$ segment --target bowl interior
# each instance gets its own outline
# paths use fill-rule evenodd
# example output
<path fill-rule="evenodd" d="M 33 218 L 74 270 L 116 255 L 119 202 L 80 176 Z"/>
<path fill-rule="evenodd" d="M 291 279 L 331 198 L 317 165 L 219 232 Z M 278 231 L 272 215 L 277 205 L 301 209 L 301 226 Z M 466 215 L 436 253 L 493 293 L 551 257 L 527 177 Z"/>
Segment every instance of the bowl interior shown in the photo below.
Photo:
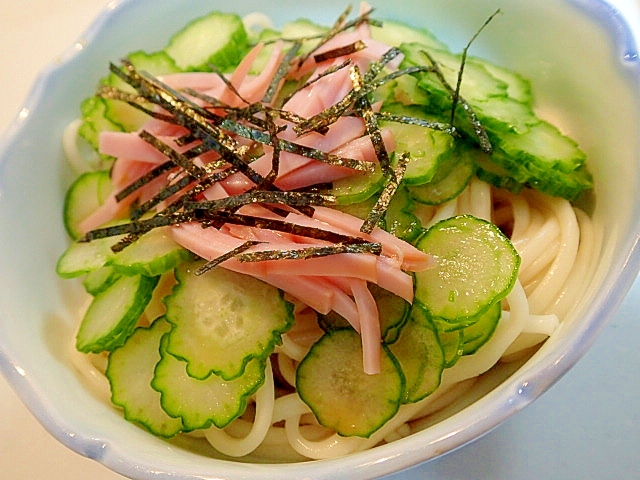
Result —
<path fill-rule="evenodd" d="M 504 5 L 492 0 L 437 0 L 376 2 L 376 15 L 428 28 L 458 51 L 499 5 L 502 12 L 472 45 L 471 53 L 515 69 L 532 79 L 540 113 L 563 127 L 588 152 L 590 167 L 596 180 L 594 219 L 603 232 L 602 254 L 594 260 L 596 274 L 583 302 L 577 305 L 560 330 L 534 356 L 514 373 L 514 368 L 500 368 L 484 382 L 483 397 L 465 409 L 410 438 L 339 460 L 296 465 L 251 467 L 235 462 L 214 463 L 213 459 L 154 438 L 121 419 L 120 414 L 93 395 L 69 363 L 69 355 L 79 302 L 79 289 L 59 280 L 54 273 L 55 262 L 67 243 L 60 215 L 64 191 L 70 180 L 60 146 L 63 128 L 78 115 L 80 101 L 92 93 L 98 79 L 105 74 L 108 64 L 135 49 L 157 50 L 165 44 L 168 35 L 196 16 L 223 5 L 186 0 L 158 4 L 152 0 L 112 2 L 109 10 L 66 55 L 63 64 L 50 67 L 34 87 L 21 116 L 6 134 L 0 161 L 0 367 L 24 401 L 49 431 L 74 450 L 101 461 L 116 471 L 137 478 L 157 478 L 157 474 L 181 478 L 207 474 L 277 478 L 312 474 L 317 477 L 344 478 L 372 475 L 367 466 L 377 461 L 377 476 L 436 456 L 476 438 L 539 395 L 563 374 L 584 352 L 635 278 L 640 262 L 634 248 L 640 224 L 638 133 L 640 111 L 638 85 L 638 62 L 633 57 L 634 47 L 620 18 L 601 1 L 513 0 Z M 305 16 L 329 25 L 345 7 L 344 1 L 325 0 L 321 7 L 300 2 L 243 0 L 232 8 L 239 14 L 263 11 L 279 23 Z"/>

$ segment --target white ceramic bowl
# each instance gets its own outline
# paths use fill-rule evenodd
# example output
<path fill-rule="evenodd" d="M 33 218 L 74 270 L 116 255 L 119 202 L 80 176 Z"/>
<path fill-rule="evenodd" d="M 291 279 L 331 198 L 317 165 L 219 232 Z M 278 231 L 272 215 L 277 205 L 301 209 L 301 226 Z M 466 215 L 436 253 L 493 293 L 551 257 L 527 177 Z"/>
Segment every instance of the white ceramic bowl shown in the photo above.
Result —
<path fill-rule="evenodd" d="M 377 16 L 425 25 L 458 51 L 499 4 L 503 12 L 474 44 L 473 53 L 512 67 L 532 79 L 542 110 L 562 125 L 586 149 L 596 181 L 597 206 L 593 217 L 606 231 L 603 251 L 597 261 L 597 275 L 587 293 L 588 302 L 578 305 L 559 330 L 515 373 L 499 370 L 493 378 L 501 382 L 463 410 L 406 439 L 335 460 L 282 465 L 257 465 L 219 460 L 160 441 L 123 420 L 116 411 L 92 395 L 68 361 L 67 352 L 76 320 L 71 310 L 68 289 L 54 274 L 54 266 L 67 241 L 60 218 L 63 192 L 69 180 L 60 145 L 62 130 L 78 113 L 79 101 L 92 93 L 107 64 L 136 49 L 154 50 L 163 46 L 169 34 L 194 17 L 212 8 L 227 9 L 223 2 L 132 0 L 112 3 L 60 63 L 50 67 L 35 84 L 22 113 L 5 135 L 0 155 L 0 368 L 30 410 L 54 436 L 72 449 L 124 475 L 142 479 L 242 478 L 263 479 L 308 478 L 365 478 L 390 473 L 433 458 L 476 439 L 534 400 L 565 373 L 585 352 L 617 308 L 640 269 L 640 252 L 637 245 L 640 229 L 640 150 L 637 145 L 640 123 L 639 63 L 630 33 L 622 18 L 603 1 L 513 0 L 498 2 L 487 0 L 436 0 L 377 2 Z M 329 24 L 345 8 L 344 1 L 325 0 L 320 7 L 311 2 L 241 0 L 232 8 L 240 14 L 263 10 L 278 23 L 304 16 Z"/>

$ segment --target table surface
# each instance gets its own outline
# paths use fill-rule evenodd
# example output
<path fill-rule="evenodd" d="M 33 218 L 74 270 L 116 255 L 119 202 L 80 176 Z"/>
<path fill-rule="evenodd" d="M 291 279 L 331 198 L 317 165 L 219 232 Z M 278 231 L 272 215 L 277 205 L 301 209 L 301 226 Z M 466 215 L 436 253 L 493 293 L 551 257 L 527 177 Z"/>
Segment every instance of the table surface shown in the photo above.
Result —
<path fill-rule="evenodd" d="M 640 378 L 640 349 L 636 346 L 640 336 L 640 280 L 638 278 L 618 313 L 583 359 L 538 400 L 479 440 L 446 456 L 404 472 L 389 476 L 387 480 L 430 479 L 615 479 L 640 478 Z M 106 5 L 106 0 L 4 0 L 0 5 L 0 57 L 3 67 L 0 73 L 0 132 L 8 125 L 19 110 L 21 102 L 39 71 L 76 40 L 93 18 Z M 81 457 L 60 444 L 43 429 L 22 404 L 0 374 L 0 476 L 5 480 L 45 479 L 50 480 L 115 480 L 123 478 L 95 462 Z M 636 0 L 612 0 L 633 22 L 640 31 L 640 2 Z"/>

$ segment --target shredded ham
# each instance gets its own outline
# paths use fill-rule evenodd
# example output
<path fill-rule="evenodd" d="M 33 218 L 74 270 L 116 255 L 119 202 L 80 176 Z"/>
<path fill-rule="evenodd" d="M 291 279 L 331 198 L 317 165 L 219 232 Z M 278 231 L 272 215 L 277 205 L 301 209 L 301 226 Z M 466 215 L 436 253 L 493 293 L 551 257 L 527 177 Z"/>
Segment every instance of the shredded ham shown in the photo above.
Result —
<path fill-rule="evenodd" d="M 362 220 L 329 207 L 314 207 L 313 217 L 291 211 L 284 220 L 296 225 L 311 227 L 379 243 L 382 248 L 381 254 L 363 253 L 339 253 L 321 257 L 243 262 L 233 257 L 219 263 L 221 267 L 256 277 L 284 291 L 286 295 L 322 314 L 334 311 L 343 316 L 362 337 L 363 365 L 367 373 L 374 374 L 380 371 L 381 335 L 378 309 L 367 283 L 372 282 L 412 303 L 413 299 L 413 280 L 409 272 L 430 268 L 433 264 L 430 256 L 379 228 L 368 234 L 361 233 Z M 206 260 L 217 259 L 250 240 L 261 242 L 247 249 L 247 253 L 269 250 L 293 251 L 313 246 L 328 245 L 327 241 L 292 234 L 233 224 L 204 228 L 196 221 L 170 227 L 171 234 L 176 242 Z M 283 58 L 283 46 L 278 42 L 271 57 L 258 75 L 249 74 L 264 45 L 260 44 L 252 49 L 228 78 L 233 89 L 216 73 L 182 73 L 165 76 L 161 80 L 176 90 L 189 88 L 215 98 L 232 107 L 241 107 L 263 98 Z M 289 120 L 279 119 L 279 138 L 321 151 L 352 159 L 377 162 L 375 149 L 361 118 L 346 116 L 338 118 L 323 134 L 314 131 L 298 136 Z M 295 93 L 284 106 L 286 110 L 305 119 L 314 116 L 338 102 L 354 88 L 347 67 L 323 76 L 327 69 L 341 64 L 345 58 L 337 58 L 317 63 L 311 55 L 294 74 L 301 76 L 308 75 L 318 80 Z M 111 177 L 116 188 L 121 189 L 169 159 L 141 138 L 138 133 L 102 132 L 99 139 L 101 153 L 116 157 Z M 331 165 L 293 153 L 280 152 L 278 175 L 274 183 L 280 189 L 293 190 L 358 174 L 345 166 Z M 113 193 L 80 227 L 86 232 L 124 215 L 133 202 L 141 202 L 159 192 L 176 173 L 167 172 L 118 203 Z M 389 47 L 371 39 L 369 26 L 365 22 L 353 31 L 338 34 L 319 49 L 318 54 L 362 40 L 366 47 L 349 56 L 365 72 L 371 62 L 379 60 Z M 188 133 L 185 128 L 154 118 L 142 127 L 181 154 L 198 145 L 197 141 L 178 147 L 174 141 Z M 249 191 L 255 186 L 244 174 L 236 173 L 204 190 L 201 198 L 213 200 Z M 266 176 L 272 168 L 273 146 L 261 145 L 262 155 L 250 164 L 261 175 Z M 266 208 L 248 204 L 237 211 L 243 214 L 282 219 Z M 192 160 L 199 166 L 220 158 L 216 152 L 208 152 Z M 390 132 L 382 128 L 383 143 L 390 152 L 395 146 Z M 241 144 L 251 147 L 251 141 L 238 139 Z M 163 209 L 170 200 L 158 207 Z"/>

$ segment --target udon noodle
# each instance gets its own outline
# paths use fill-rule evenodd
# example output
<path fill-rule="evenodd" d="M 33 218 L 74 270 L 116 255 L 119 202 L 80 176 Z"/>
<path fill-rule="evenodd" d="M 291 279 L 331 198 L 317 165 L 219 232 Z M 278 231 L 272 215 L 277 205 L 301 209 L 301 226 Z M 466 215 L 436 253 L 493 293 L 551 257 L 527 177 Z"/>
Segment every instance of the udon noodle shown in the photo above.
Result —
<path fill-rule="evenodd" d="M 318 326 L 315 312 L 304 305 L 296 304 L 294 328 L 285 334 L 270 361 L 265 382 L 253 397 L 247 412 L 224 429 L 213 427 L 193 434 L 201 437 L 220 453 L 230 457 L 242 457 L 249 454 L 272 461 L 331 458 L 362 450 L 409 435 L 429 424 L 429 417 L 467 392 L 479 377 L 500 363 L 517 361 L 531 354 L 534 349 L 550 336 L 579 300 L 593 274 L 591 260 L 600 247 L 601 235 L 588 215 L 565 200 L 529 190 L 516 194 L 492 187 L 478 179 L 473 179 L 461 195 L 438 207 L 424 206 L 417 212 L 425 228 L 440 220 L 461 214 L 470 214 L 497 224 L 509 237 L 521 256 L 522 261 L 517 284 L 503 302 L 503 315 L 491 339 L 477 353 L 460 358 L 454 366 L 444 370 L 441 385 L 435 392 L 419 402 L 402 406 L 394 418 L 369 438 L 343 437 L 318 424 L 307 405 L 302 402 L 294 391 L 296 366 L 304 357 L 311 346 L 323 333 Z M 78 353 L 72 346 L 74 364 L 107 403 L 110 397 L 110 387 L 104 375 L 106 360 L 104 355 Z M 71 124 L 64 142 L 66 153 L 72 164 L 87 164 L 76 147 L 77 128 Z M 159 300 L 151 303 L 140 322 L 147 322 L 161 314 L 164 307 Z M 170 284 L 160 287 L 168 291 Z"/>

